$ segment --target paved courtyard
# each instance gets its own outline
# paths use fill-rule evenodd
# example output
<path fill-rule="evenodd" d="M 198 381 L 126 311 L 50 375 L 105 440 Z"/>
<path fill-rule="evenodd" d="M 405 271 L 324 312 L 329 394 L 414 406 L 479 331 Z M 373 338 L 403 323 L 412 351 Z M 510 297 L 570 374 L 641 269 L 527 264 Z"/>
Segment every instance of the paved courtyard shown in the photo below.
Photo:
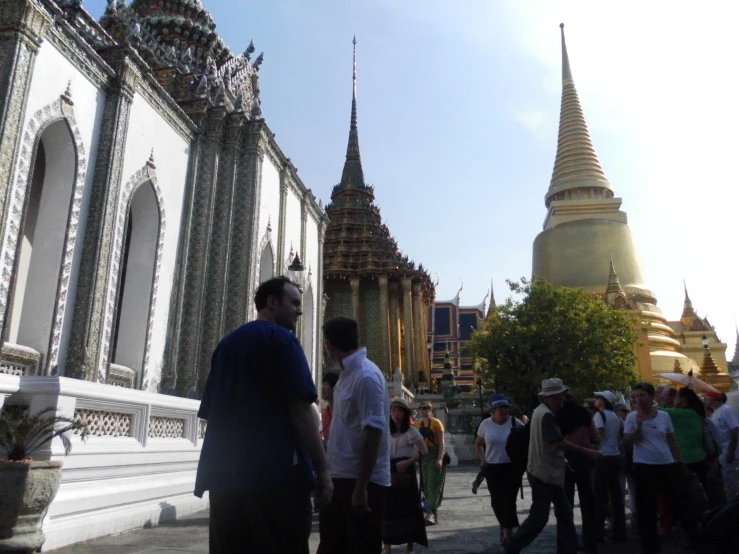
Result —
<path fill-rule="evenodd" d="M 499 551 L 491 547 L 498 541 L 498 529 L 491 510 L 488 492 L 483 486 L 477 496 L 471 494 L 470 485 L 477 471 L 476 467 L 470 465 L 449 469 L 444 501 L 439 511 L 439 524 L 427 528 L 430 545 L 428 549 L 417 547 L 416 552 L 434 552 L 454 554 L 479 554 Z M 208 512 L 204 511 L 154 528 L 143 529 L 51 551 L 55 554 L 127 554 L 181 552 L 208 553 Z M 549 524 L 536 541 L 524 553 L 529 554 L 554 554 L 556 531 L 553 513 Z M 630 543 L 618 545 L 605 543 L 599 550 L 599 554 L 636 553 L 640 551 L 635 536 L 631 530 Z M 673 536 L 663 540 L 663 554 L 676 554 L 684 552 L 679 531 L 674 531 Z M 524 490 L 525 498 L 518 502 L 519 513 L 523 518 L 529 509 L 530 491 L 527 485 Z M 311 552 L 315 553 L 318 543 L 318 529 L 316 518 L 311 539 Z M 578 526 L 581 520 L 579 510 L 575 510 Z M 405 551 L 400 546 L 393 550 L 398 553 Z"/>

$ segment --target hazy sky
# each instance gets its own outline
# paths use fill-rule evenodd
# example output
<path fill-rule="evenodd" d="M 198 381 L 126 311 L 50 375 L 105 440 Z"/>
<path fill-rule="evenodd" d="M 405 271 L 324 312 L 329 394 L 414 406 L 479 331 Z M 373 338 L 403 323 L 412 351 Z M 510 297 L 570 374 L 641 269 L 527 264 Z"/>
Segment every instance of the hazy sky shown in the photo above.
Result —
<path fill-rule="evenodd" d="M 634 231 L 648 285 L 668 319 L 680 317 L 685 279 L 696 310 L 714 324 L 732 356 L 735 342 L 734 322 L 739 312 L 737 233 L 739 226 L 739 176 L 736 169 L 739 120 L 738 35 L 735 31 L 739 5 L 731 2 L 630 1 L 614 2 L 531 0 L 205 0 L 221 35 L 235 53 L 243 51 L 251 38 L 265 55 L 260 81 L 263 114 L 285 153 L 293 160 L 305 185 L 326 203 L 340 178 L 346 147 L 350 115 L 352 36 L 357 34 L 359 135 L 365 178 L 375 186 L 376 201 L 403 251 L 441 277 L 437 299 L 452 298 L 464 279 L 463 304 L 477 304 L 482 300 L 492 276 L 498 301 L 508 296 L 504 279 L 530 275 L 533 238 L 541 231 L 546 212 L 544 202 L 554 161 L 561 87 L 559 22 L 564 22 L 573 74 L 597 154 Z M 85 7 L 97 17 L 103 12 L 104 0 L 85 0 Z"/>

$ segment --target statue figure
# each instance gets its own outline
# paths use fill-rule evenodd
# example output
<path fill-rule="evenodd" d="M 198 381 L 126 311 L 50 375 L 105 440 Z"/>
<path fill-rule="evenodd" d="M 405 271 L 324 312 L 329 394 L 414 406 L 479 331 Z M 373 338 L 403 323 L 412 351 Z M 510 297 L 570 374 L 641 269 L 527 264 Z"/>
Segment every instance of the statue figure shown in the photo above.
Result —
<path fill-rule="evenodd" d="M 106 13 L 112 14 L 112 13 L 116 12 L 116 0 L 107 0 L 107 4 Z"/>
<path fill-rule="evenodd" d="M 192 53 L 191 46 L 188 46 L 186 50 L 183 53 L 181 59 L 181 64 L 182 68 L 185 73 L 191 73 L 191 66 L 193 59 Z"/>
<path fill-rule="evenodd" d="M 250 57 L 251 55 L 255 50 L 253 39 L 252 39 L 244 53 L 244 56 L 247 61 L 250 61 Z"/>
<path fill-rule="evenodd" d="M 253 64 L 254 69 L 259 72 L 259 69 L 264 59 L 264 54 L 265 53 L 261 52 L 256 59 Z"/>
<path fill-rule="evenodd" d="M 127 36 L 125 37 L 124 42 L 128 43 L 134 40 L 138 40 L 140 38 L 141 28 L 141 23 L 137 20 L 132 20 L 132 24 L 129 27 L 130 30 Z"/>
<path fill-rule="evenodd" d="M 203 97 L 207 96 L 207 92 L 208 86 L 207 79 L 205 75 L 203 75 L 200 80 L 198 84 L 195 92 L 195 96 L 203 98 Z"/>
<path fill-rule="evenodd" d="M 218 106 L 220 106 L 224 105 L 225 101 L 225 88 L 223 83 L 221 82 L 220 86 L 218 88 L 214 99 L 214 103 Z"/>

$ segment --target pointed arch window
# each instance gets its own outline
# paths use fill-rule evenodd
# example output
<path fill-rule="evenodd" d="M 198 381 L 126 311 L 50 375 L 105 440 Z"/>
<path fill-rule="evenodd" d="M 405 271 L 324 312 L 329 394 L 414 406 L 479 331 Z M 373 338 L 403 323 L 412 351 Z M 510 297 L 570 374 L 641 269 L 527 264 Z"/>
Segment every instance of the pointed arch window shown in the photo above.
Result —
<path fill-rule="evenodd" d="M 27 186 L 12 287 L 5 329 L 5 341 L 29 347 L 39 352 L 42 357 L 39 373 L 45 373 L 48 368 L 60 292 L 64 284 L 61 279 L 68 239 L 70 220 L 74 214 L 72 208 L 77 178 L 78 153 L 74 137 L 66 120 L 58 119 L 42 130 L 34 148 L 30 176 Z"/>
<path fill-rule="evenodd" d="M 274 277 L 274 256 L 271 245 L 268 241 L 263 248 L 260 258 L 259 281 L 260 284 Z"/>
<path fill-rule="evenodd" d="M 112 338 L 110 359 L 113 364 L 130 368 L 136 372 L 139 387 L 144 373 L 154 290 L 154 284 L 161 230 L 161 215 L 159 202 L 151 181 L 145 181 L 137 187 L 130 199 L 126 217 L 124 243 L 121 251 L 120 270 L 116 300 L 115 321 Z"/>

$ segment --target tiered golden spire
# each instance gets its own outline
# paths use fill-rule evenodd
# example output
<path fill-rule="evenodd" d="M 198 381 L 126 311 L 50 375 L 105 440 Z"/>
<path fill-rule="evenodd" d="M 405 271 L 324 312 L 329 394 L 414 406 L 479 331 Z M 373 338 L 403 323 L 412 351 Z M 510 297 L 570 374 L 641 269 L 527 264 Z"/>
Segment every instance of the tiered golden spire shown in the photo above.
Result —
<path fill-rule="evenodd" d="M 684 280 L 684 308 L 681 316 L 681 320 L 684 318 L 698 318 L 697 314 L 695 311 L 688 293 L 686 282 Z"/>
<path fill-rule="evenodd" d="M 610 263 L 608 285 L 606 291 L 606 295 L 612 294 L 619 295 L 625 294 L 617 275 L 613 261 L 612 255 L 610 255 Z"/>
<path fill-rule="evenodd" d="M 719 369 L 708 347 L 704 347 L 704 357 L 701 366 L 701 376 L 704 378 L 719 375 L 720 373 Z"/>
<path fill-rule="evenodd" d="M 352 95 L 351 115 L 350 118 L 350 128 L 345 163 L 342 175 L 340 186 L 345 187 L 351 186 L 363 188 L 365 184 L 359 146 L 358 135 L 357 110 L 357 84 L 356 37 L 352 39 L 353 49 Z"/>
<path fill-rule="evenodd" d="M 609 190 L 608 196 L 612 196 L 611 187 L 600 164 L 593 146 L 572 76 L 564 35 L 564 24 L 560 24 L 562 48 L 562 93 L 557 152 L 552 177 L 546 199 L 546 206 L 554 199 L 562 199 L 552 197 L 563 191 L 571 189 L 585 189 L 596 188 Z"/>
<path fill-rule="evenodd" d="M 731 362 L 733 364 L 739 365 L 739 327 L 735 323 L 736 329 L 736 342 L 735 351 L 732 359 Z"/>
<path fill-rule="evenodd" d="M 679 359 L 675 359 L 673 368 L 673 372 L 676 373 L 680 374 L 684 374 L 684 372 L 682 369 Z"/>

